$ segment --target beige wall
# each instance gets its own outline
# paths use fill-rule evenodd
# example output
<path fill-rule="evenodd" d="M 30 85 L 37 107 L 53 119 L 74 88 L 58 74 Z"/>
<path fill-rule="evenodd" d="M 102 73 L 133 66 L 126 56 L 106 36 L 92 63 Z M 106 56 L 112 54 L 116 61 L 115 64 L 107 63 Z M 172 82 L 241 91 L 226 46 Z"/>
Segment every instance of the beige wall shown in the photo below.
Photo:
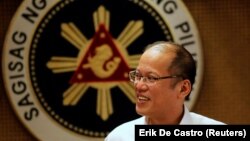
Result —
<path fill-rule="evenodd" d="M 193 111 L 200 113 L 225 122 L 229 124 L 250 124 L 250 115 L 249 111 L 250 107 L 250 93 L 248 89 L 250 81 L 250 48 L 249 44 L 250 38 L 250 0 L 244 0 L 239 1 L 231 0 L 211 0 L 207 1 L 199 0 L 184 0 L 192 15 L 198 27 L 202 41 L 205 62 L 204 69 L 204 79 L 200 95 Z M 3 82 L 1 79 L 0 84 L 0 139 L 8 141 L 16 140 L 23 141 L 28 141 L 35 140 L 22 124 L 18 120 L 9 103 L 3 87 Z M 10 20 L 20 3 L 19 0 L 0 0 L 0 47 L 2 48 L 4 39 Z"/>

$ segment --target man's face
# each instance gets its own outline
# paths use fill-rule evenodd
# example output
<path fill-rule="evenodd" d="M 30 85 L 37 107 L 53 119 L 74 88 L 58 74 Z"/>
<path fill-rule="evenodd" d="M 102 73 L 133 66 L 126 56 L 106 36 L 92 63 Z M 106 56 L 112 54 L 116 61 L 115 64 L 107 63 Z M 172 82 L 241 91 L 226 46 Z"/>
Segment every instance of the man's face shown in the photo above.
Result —
<path fill-rule="evenodd" d="M 142 80 L 138 81 L 135 85 L 135 89 L 137 98 L 136 103 L 136 110 L 138 114 L 147 116 L 151 116 L 159 117 L 168 113 L 175 109 L 177 98 L 178 89 L 176 88 L 171 85 L 173 82 L 175 78 L 170 78 L 172 79 L 163 79 L 159 80 L 154 83 L 149 83 Z M 171 63 L 173 56 L 174 58 L 174 53 L 171 52 L 167 53 L 162 53 L 156 50 L 150 49 L 145 52 L 141 57 L 137 69 L 138 74 L 145 77 L 159 77 L 172 75 L 167 71 L 167 69 Z"/>

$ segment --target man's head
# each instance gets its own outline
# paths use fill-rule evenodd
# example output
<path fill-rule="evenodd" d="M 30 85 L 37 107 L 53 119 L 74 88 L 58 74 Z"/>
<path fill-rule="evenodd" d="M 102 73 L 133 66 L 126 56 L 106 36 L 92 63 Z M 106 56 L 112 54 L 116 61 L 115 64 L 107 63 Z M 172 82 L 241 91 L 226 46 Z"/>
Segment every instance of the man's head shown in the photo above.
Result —
<path fill-rule="evenodd" d="M 156 42 L 147 46 L 144 53 L 148 50 L 151 49 L 163 53 L 163 54 L 168 52 L 171 53 L 171 52 L 176 55 L 172 58 L 172 60 L 171 64 L 168 68 L 166 65 L 167 72 L 168 70 L 171 74 L 180 75 L 181 75 L 183 79 L 187 79 L 190 80 L 191 84 L 193 85 L 195 80 L 196 70 L 196 66 L 195 61 L 190 53 L 185 48 L 178 44 L 173 42 L 169 42 L 159 41 L 160 42 Z"/>
<path fill-rule="evenodd" d="M 191 54 L 184 48 L 177 44 L 170 42 L 157 42 L 148 46 L 145 51 L 140 58 L 138 66 L 136 70 L 137 81 L 134 83 L 137 96 L 137 100 L 136 107 L 137 112 L 142 115 L 154 116 L 159 117 L 163 115 L 178 112 L 182 109 L 185 97 L 189 95 L 192 89 L 192 84 L 193 86 L 196 71 L 195 66 L 195 62 L 193 59 Z M 155 81 L 148 81 L 153 80 Z"/>

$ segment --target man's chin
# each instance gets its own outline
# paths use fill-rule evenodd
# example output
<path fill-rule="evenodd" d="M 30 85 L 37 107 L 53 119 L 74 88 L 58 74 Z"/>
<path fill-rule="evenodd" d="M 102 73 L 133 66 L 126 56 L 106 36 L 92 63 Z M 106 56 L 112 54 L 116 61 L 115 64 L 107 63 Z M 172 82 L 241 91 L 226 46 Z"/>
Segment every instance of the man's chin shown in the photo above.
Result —
<path fill-rule="evenodd" d="M 142 109 L 136 106 L 136 113 L 142 116 L 146 115 L 145 114 L 145 111 Z"/>

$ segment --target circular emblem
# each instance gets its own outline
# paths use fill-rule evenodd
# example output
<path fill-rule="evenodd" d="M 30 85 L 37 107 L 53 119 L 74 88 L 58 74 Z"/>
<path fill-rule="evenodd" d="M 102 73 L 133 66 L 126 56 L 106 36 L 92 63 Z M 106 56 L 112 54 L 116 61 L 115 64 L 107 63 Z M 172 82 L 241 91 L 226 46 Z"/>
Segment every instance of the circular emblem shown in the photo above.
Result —
<path fill-rule="evenodd" d="M 22 122 L 34 136 L 40 140 L 101 140 L 115 127 L 124 122 L 134 119 L 138 117 L 134 109 L 135 97 L 133 86 L 128 79 L 128 72 L 136 68 L 141 54 L 147 45 L 159 40 L 174 41 L 181 44 L 191 52 L 197 63 L 197 74 L 195 80 L 194 88 L 190 96 L 186 101 L 187 106 L 192 109 L 199 92 L 203 69 L 203 60 L 201 44 L 197 29 L 191 16 L 182 1 L 167 0 L 163 1 L 141 0 L 124 0 L 120 1 L 114 0 L 105 1 L 101 0 L 43 0 L 35 1 L 24 1 L 17 11 L 12 21 L 7 34 L 3 50 L 3 75 L 5 86 L 10 101 L 17 115 Z"/>

